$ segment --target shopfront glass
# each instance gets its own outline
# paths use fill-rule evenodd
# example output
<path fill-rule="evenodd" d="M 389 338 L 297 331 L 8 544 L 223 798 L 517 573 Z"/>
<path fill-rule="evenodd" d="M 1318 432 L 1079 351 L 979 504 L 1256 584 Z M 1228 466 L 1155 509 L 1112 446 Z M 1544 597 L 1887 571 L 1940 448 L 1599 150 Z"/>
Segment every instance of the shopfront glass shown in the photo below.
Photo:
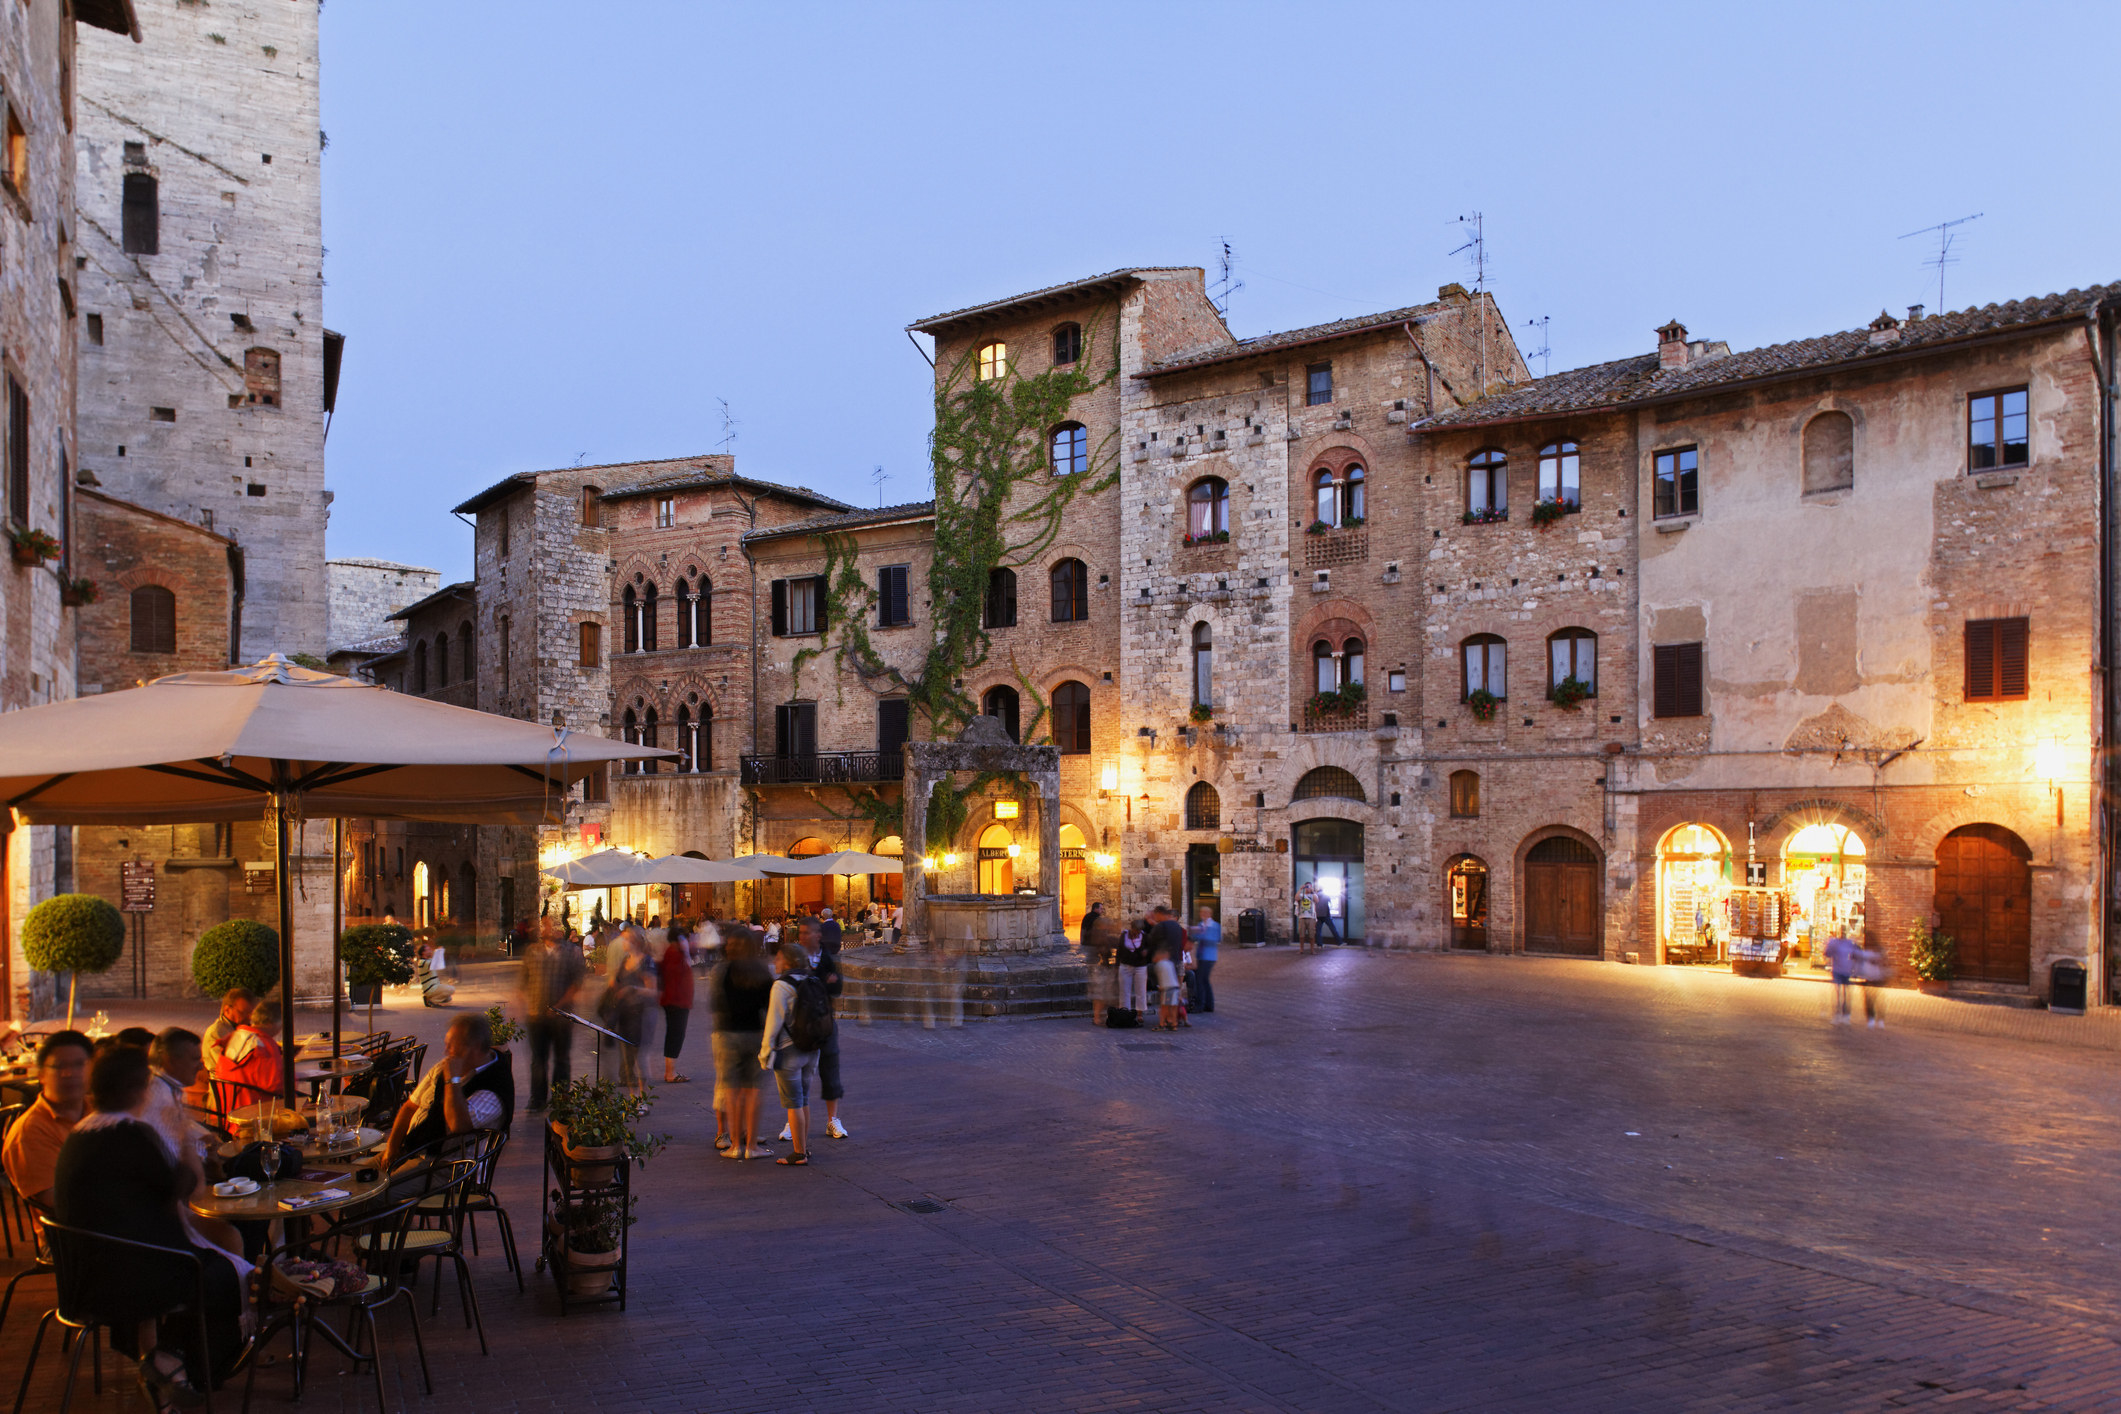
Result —
<path fill-rule="evenodd" d="M 1294 827 L 1293 888 L 1300 891 L 1306 882 L 1315 884 L 1326 905 L 1319 910 L 1318 935 L 1321 941 L 1360 942 L 1364 936 L 1363 875 L 1363 827 L 1358 823 L 1334 819 L 1301 822 Z"/>
<path fill-rule="evenodd" d="M 1459 948 L 1481 950 L 1487 949 L 1487 898 L 1488 872 L 1484 863 L 1474 856 L 1462 855 L 1451 860 L 1446 873 L 1447 902 L 1452 930 L 1452 946 Z"/>
<path fill-rule="evenodd" d="M 979 836 L 978 855 L 979 893 L 993 895 L 1007 895 L 1015 892 L 1013 859 L 1009 851 L 1014 842 L 1009 830 L 1000 824 L 991 824 Z"/>
<path fill-rule="evenodd" d="M 1673 829 L 1660 847 L 1657 866 L 1659 940 L 1665 961 L 1672 963 L 1718 963 L 1726 961 L 1727 929 L 1723 926 L 1724 908 L 1730 892 L 1734 866 L 1728 844 L 1719 833 L 1709 827 L 1689 824 Z"/>
<path fill-rule="evenodd" d="M 1782 879 L 1787 903 L 1788 923 L 1785 936 L 1788 960 L 1805 959 L 1814 970 L 1826 969 L 1825 944 L 1833 935 L 1863 940 L 1867 883 L 1866 846 L 1860 837 L 1843 825 L 1819 823 L 1805 826 L 1793 834 L 1784 846 Z"/>

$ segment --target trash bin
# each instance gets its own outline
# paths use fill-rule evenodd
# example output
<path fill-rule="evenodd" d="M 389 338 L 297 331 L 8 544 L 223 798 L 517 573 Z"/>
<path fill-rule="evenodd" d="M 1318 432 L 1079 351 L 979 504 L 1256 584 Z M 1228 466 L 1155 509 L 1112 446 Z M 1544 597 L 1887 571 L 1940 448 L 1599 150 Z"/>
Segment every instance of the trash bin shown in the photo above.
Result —
<path fill-rule="evenodd" d="M 2051 964 L 2049 1011 L 2081 1016 L 2086 1009 L 2088 986 L 2088 973 L 2084 965 L 2074 960 L 2064 959 Z"/>
<path fill-rule="evenodd" d="M 1265 913 L 1258 909 L 1245 909 L 1239 914 L 1238 943 L 1239 947 L 1257 947 L 1265 945 Z"/>

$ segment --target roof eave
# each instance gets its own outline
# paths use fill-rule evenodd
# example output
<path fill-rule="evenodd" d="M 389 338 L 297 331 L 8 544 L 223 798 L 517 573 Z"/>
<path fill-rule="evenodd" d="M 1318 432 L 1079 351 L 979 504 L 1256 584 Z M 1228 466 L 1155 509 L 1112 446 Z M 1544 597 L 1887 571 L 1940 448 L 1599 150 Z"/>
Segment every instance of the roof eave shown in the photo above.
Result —
<path fill-rule="evenodd" d="M 1145 380 L 1187 373 L 1253 358 L 1271 358 L 1289 351 L 1364 335 L 1371 335 L 1424 321 L 1413 316 L 1379 321 L 1302 339 L 1294 339 L 1264 347 L 1242 347 L 1206 356 L 1187 362 L 1175 362 L 1134 373 L 1132 377 Z"/>
<path fill-rule="evenodd" d="M 906 326 L 907 331 L 937 336 L 953 328 L 997 322 L 1007 317 L 1027 314 L 1043 307 L 1081 303 L 1087 298 L 1105 291 L 1117 293 L 1142 282 L 1141 275 L 1132 270 L 1117 272 L 1041 291 L 1015 296 L 962 310 L 929 317 Z"/>

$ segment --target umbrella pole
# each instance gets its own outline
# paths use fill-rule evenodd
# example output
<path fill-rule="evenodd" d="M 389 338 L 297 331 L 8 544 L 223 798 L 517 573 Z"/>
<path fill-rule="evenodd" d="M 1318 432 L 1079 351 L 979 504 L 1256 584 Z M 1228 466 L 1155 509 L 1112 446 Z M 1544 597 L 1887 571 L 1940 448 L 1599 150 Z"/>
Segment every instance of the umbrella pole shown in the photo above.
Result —
<path fill-rule="evenodd" d="M 9 863 L 11 854 L 14 812 L 11 806 L 0 806 L 0 1020 L 14 1021 L 12 954 L 13 945 L 11 880 Z"/>
<path fill-rule="evenodd" d="M 296 1096 L 294 1069 L 296 1050 L 294 955 L 292 934 L 293 918 L 292 882 L 289 873 L 291 850 L 288 836 L 290 825 L 287 792 L 284 788 L 285 764 L 276 763 L 275 774 L 282 778 L 283 789 L 275 790 L 273 798 L 277 895 L 282 1002 L 283 1098 L 290 1109 L 294 1107 Z"/>
<path fill-rule="evenodd" d="M 332 962 L 330 974 L 332 993 L 332 1054 L 335 1059 L 340 1055 L 342 1021 L 340 971 L 337 956 L 338 941 L 343 931 L 343 819 L 335 816 L 332 821 L 333 871 Z"/>

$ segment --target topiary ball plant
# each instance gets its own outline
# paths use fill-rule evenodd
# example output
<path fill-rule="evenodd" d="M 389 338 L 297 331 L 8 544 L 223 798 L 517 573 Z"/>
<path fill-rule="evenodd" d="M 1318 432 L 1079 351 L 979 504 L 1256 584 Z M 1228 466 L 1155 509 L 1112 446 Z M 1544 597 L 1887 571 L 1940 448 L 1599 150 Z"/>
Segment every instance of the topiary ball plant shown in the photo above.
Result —
<path fill-rule="evenodd" d="M 234 919 L 219 925 L 202 934 L 192 956 L 192 978 L 205 995 L 218 998 L 233 989 L 242 988 L 263 996 L 279 983 L 279 937 L 275 929 L 253 920 Z"/>
<path fill-rule="evenodd" d="M 123 916 L 103 897 L 87 894 L 62 894 L 34 906 L 25 918 L 22 933 L 24 955 L 30 966 L 40 971 L 70 974 L 67 1026 L 72 1029 L 77 978 L 80 973 L 100 974 L 111 968 L 122 954 L 126 930 Z"/>
<path fill-rule="evenodd" d="M 350 986 L 400 985 L 410 981 L 414 973 L 414 939 L 410 929 L 400 924 L 364 924 L 347 928 L 340 936 L 339 959 L 346 964 L 347 980 Z"/>

